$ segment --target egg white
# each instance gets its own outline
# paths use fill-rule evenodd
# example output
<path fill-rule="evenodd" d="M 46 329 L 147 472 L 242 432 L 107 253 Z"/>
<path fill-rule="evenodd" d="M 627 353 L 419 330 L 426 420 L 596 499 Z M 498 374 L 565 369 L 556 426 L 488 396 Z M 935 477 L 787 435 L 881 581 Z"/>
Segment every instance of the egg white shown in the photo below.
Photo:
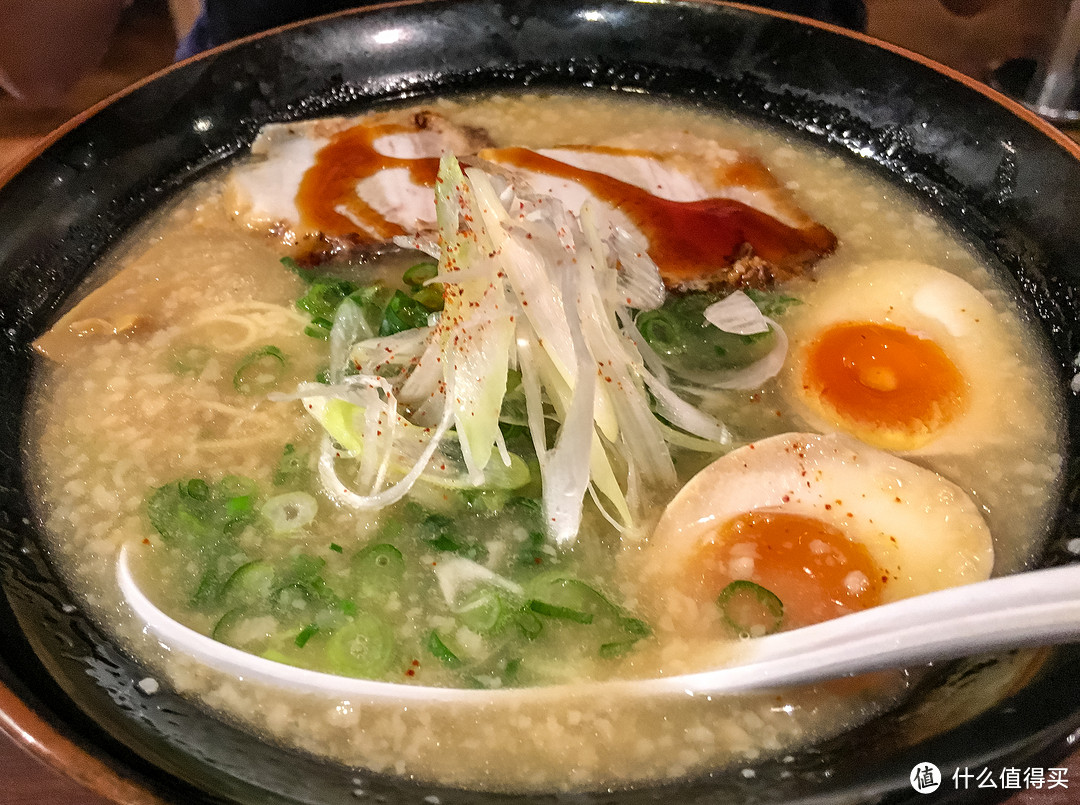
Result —
<path fill-rule="evenodd" d="M 1022 348 L 1016 322 L 1006 318 L 980 291 L 956 275 L 923 263 L 896 260 L 839 268 L 830 272 L 801 296 L 803 304 L 793 308 L 783 322 L 791 344 L 787 363 L 780 378 L 781 388 L 796 414 L 809 429 L 825 432 L 837 430 L 850 431 L 843 419 L 830 416 L 808 399 L 802 378 L 808 349 L 822 332 L 835 325 L 847 322 L 867 322 L 897 326 L 938 345 L 959 371 L 967 385 L 964 408 L 950 421 L 932 433 L 924 443 L 893 451 L 912 456 L 967 455 L 1000 438 L 1003 423 L 1015 416 L 1014 394 L 1033 394 L 1034 390 L 1022 389 L 1003 395 L 1003 389 L 1028 379 L 1020 365 Z"/>
<path fill-rule="evenodd" d="M 783 512 L 813 518 L 835 527 L 849 539 L 866 547 L 872 559 L 890 577 L 882 589 L 882 603 L 989 578 L 995 561 L 991 534 L 975 503 L 956 485 L 936 473 L 841 434 L 787 433 L 749 444 L 713 462 L 689 481 L 666 508 L 649 541 L 649 583 L 662 607 L 679 596 L 671 596 L 705 544 L 715 542 L 724 525 L 744 513 L 755 511 Z"/>

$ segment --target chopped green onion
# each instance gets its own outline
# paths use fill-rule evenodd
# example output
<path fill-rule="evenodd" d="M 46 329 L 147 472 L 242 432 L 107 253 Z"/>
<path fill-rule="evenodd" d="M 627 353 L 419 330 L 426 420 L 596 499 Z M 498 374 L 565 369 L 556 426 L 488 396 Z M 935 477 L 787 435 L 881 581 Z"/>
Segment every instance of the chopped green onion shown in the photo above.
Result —
<path fill-rule="evenodd" d="M 294 641 L 296 646 L 302 649 L 306 644 L 319 630 L 318 624 L 313 623 L 304 627 L 297 636 Z"/>
<path fill-rule="evenodd" d="M 346 675 L 369 678 L 377 678 L 389 668 L 393 660 L 395 640 L 393 631 L 382 621 L 373 615 L 362 612 L 333 630 L 326 643 L 326 656 L 334 671 Z"/>
<path fill-rule="evenodd" d="M 282 454 L 272 478 L 274 486 L 283 486 L 301 480 L 307 471 L 307 453 L 297 453 L 295 446 L 290 443 L 284 446 Z"/>
<path fill-rule="evenodd" d="M 525 543 L 518 553 L 518 563 L 527 566 L 537 566 L 554 557 L 544 550 L 548 541 L 544 533 L 540 531 L 533 531 L 528 534 Z"/>
<path fill-rule="evenodd" d="M 539 636 L 543 629 L 543 624 L 539 617 L 527 608 L 523 608 L 516 613 L 515 622 L 522 633 L 528 640 L 534 640 Z"/>
<path fill-rule="evenodd" d="M 294 258 L 286 256 L 281 258 L 280 262 L 285 267 L 291 271 L 307 283 L 311 283 L 315 280 L 316 276 L 315 272 L 309 269 L 302 267 Z"/>
<path fill-rule="evenodd" d="M 481 563 L 487 559 L 488 549 L 484 543 L 467 541 L 461 538 L 454 520 L 442 514 L 430 514 L 419 524 L 420 530 L 420 538 L 433 549 L 442 552 L 454 553 L 470 560 Z"/>
<path fill-rule="evenodd" d="M 318 509 L 317 501 L 311 494 L 300 491 L 295 491 L 277 495 L 269 499 L 260 507 L 260 511 L 263 516 L 270 524 L 275 533 L 284 533 L 293 532 L 310 524 L 316 516 Z"/>
<path fill-rule="evenodd" d="M 623 617 L 619 623 L 625 631 L 636 639 L 647 637 L 652 634 L 651 628 L 643 621 L 637 618 L 631 617 Z"/>
<path fill-rule="evenodd" d="M 748 580 L 736 580 L 727 585 L 718 596 L 716 603 L 728 624 L 733 627 L 741 637 L 759 636 L 773 633 L 779 630 L 783 619 L 784 606 L 780 599 L 768 589 Z"/>
<path fill-rule="evenodd" d="M 286 364 L 285 356 L 276 346 L 268 345 L 257 350 L 244 357 L 238 364 L 233 377 L 233 386 L 239 393 L 248 395 L 264 393 L 274 388 L 284 375 Z"/>
<path fill-rule="evenodd" d="M 747 335 L 726 332 L 708 322 L 704 316 L 705 308 L 725 297 L 714 292 L 693 292 L 685 294 L 669 296 L 661 308 L 640 313 L 634 320 L 638 330 L 664 364 L 674 372 L 694 376 L 727 371 L 748 366 L 768 354 L 775 343 L 776 335 L 772 328 L 765 332 Z"/>
<path fill-rule="evenodd" d="M 197 375 L 201 374 L 214 354 L 212 350 L 206 347 L 196 345 L 177 350 L 172 353 L 171 368 L 176 374 L 183 375 L 190 374 Z"/>
<path fill-rule="evenodd" d="M 287 575 L 286 584 L 309 583 L 315 580 L 326 563 L 324 558 L 301 553 L 295 557 Z"/>
<path fill-rule="evenodd" d="M 314 321 L 332 322 L 335 312 L 342 301 L 357 290 L 357 286 L 350 281 L 331 277 L 322 276 L 314 279 L 304 296 L 295 303 L 298 308 L 310 314 Z"/>
<path fill-rule="evenodd" d="M 765 291 L 747 287 L 744 291 L 759 309 L 764 316 L 771 318 L 776 318 L 783 315 L 790 307 L 803 304 L 800 299 L 775 291 Z"/>
<path fill-rule="evenodd" d="M 387 305 L 379 331 L 380 336 L 392 335 L 407 330 L 427 326 L 430 312 L 427 307 L 398 290 L 394 294 Z"/>
<path fill-rule="evenodd" d="M 367 546 L 352 558 L 352 573 L 357 592 L 361 596 L 367 598 L 382 598 L 399 587 L 405 572 L 405 563 L 402 553 L 393 545 L 385 543 Z"/>
<path fill-rule="evenodd" d="M 210 495 L 210 490 L 209 486 L 204 480 L 196 478 L 188 481 L 185 490 L 187 495 L 195 500 L 204 501 L 208 499 Z"/>
<path fill-rule="evenodd" d="M 623 655 L 629 652 L 637 642 L 637 640 L 624 640 L 622 641 L 616 641 L 602 644 L 598 649 L 599 656 L 605 659 L 612 659 Z"/>
<path fill-rule="evenodd" d="M 265 655 L 276 625 L 276 621 L 259 616 L 252 616 L 243 606 L 227 611 L 215 624 L 211 633 L 212 638 L 217 641 L 251 653 Z"/>
<path fill-rule="evenodd" d="M 433 630 L 430 634 L 427 643 L 428 650 L 438 659 L 446 665 L 451 667 L 460 665 L 461 661 L 459 657 L 451 650 L 441 638 L 437 631 Z"/>
<path fill-rule="evenodd" d="M 469 593 L 455 611 L 455 615 L 461 624 L 472 631 L 481 634 L 489 634 L 499 631 L 506 623 L 509 617 L 511 608 L 507 603 L 503 592 L 492 586 L 478 586 Z"/>
<path fill-rule="evenodd" d="M 402 278 L 405 283 L 411 287 L 416 288 L 422 287 L 424 283 L 435 278 L 438 273 L 438 264 L 430 262 L 422 262 L 414 265 L 409 268 L 403 273 Z"/>
<path fill-rule="evenodd" d="M 252 495 L 243 495 L 231 498 L 227 501 L 226 508 L 227 514 L 231 516 L 248 512 L 252 510 Z"/>
<path fill-rule="evenodd" d="M 421 304 L 429 311 L 433 312 L 442 310 L 444 303 L 444 286 L 440 283 L 433 283 L 418 290 L 413 293 L 412 298 Z"/>
<path fill-rule="evenodd" d="M 237 475 L 228 475 L 223 478 L 219 484 L 222 491 L 226 497 L 254 496 L 258 489 L 256 482 L 252 479 L 245 476 Z"/>
<path fill-rule="evenodd" d="M 274 568 L 270 563 L 264 560 L 254 560 L 239 567 L 229 577 L 223 586 L 221 592 L 223 597 L 227 600 L 238 604 L 260 602 L 268 599 L 273 588 L 276 575 Z"/>
<path fill-rule="evenodd" d="M 336 543 L 330 543 L 329 548 L 330 550 L 341 554 L 344 550 L 342 546 Z"/>
<path fill-rule="evenodd" d="M 527 604 L 531 610 L 546 617 L 571 621 L 583 624 L 591 624 L 594 618 L 593 614 L 569 607 L 550 604 L 541 600 L 531 599 Z"/>
<path fill-rule="evenodd" d="M 506 661 L 504 668 L 503 677 L 504 681 L 509 683 L 515 681 L 518 676 L 523 661 L 521 657 L 516 657 Z"/>

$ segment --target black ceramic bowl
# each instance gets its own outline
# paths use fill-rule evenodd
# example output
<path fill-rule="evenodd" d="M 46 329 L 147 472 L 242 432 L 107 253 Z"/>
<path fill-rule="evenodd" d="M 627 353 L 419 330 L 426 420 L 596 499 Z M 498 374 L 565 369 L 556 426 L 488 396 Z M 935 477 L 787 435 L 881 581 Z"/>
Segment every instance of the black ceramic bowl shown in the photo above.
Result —
<path fill-rule="evenodd" d="M 329 18 L 242 42 L 175 68 L 107 103 L 62 131 L 0 190 L 0 569 L 4 595 L 0 602 L 0 724 L 36 733 L 46 747 L 69 743 L 81 748 L 80 775 L 127 802 L 305 802 L 495 802 L 503 797 L 448 790 L 360 772 L 259 742 L 166 690 L 148 697 L 135 683 L 146 675 L 85 618 L 44 557 L 22 470 L 23 408 L 31 365 L 30 344 L 96 260 L 130 227 L 189 183 L 245 149 L 262 123 L 362 109 L 380 101 L 515 87 L 579 88 L 596 93 L 642 92 L 746 116 L 864 164 L 910 191 L 967 235 L 1020 288 L 1067 385 L 1080 344 L 1080 148 L 985 88 L 917 58 L 838 29 L 740 7 L 692 2 L 453 0 L 439 3 L 389 5 Z M 752 778 L 735 768 L 653 789 L 535 798 L 550 802 L 916 801 L 907 776 L 916 762 L 933 761 L 949 779 L 955 767 L 1047 766 L 1065 752 L 1065 739 L 1080 723 L 1080 648 L 1064 647 L 1011 662 L 1028 669 L 988 710 L 970 702 L 957 724 L 942 720 L 934 696 L 964 701 L 988 678 L 973 661 L 943 667 L 902 709 L 787 761 L 759 763 Z M 1076 535 L 1077 397 L 1069 406 L 1067 487 L 1044 564 L 1069 561 L 1066 543 Z M 948 782 L 935 795 L 941 800 L 973 798 L 987 791 L 955 789 Z M 397 28 L 393 45 L 378 45 L 373 33 Z"/>

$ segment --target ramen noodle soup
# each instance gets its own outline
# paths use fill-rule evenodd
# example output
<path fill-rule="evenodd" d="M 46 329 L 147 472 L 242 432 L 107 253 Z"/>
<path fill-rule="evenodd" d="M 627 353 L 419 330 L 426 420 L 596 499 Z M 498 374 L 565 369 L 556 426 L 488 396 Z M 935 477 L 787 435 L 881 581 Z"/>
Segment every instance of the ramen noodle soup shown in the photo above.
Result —
<path fill-rule="evenodd" d="M 88 279 L 87 292 L 41 339 L 29 452 L 52 557 L 95 618 L 161 681 L 264 737 L 360 768 L 475 788 L 512 791 L 613 787 L 671 779 L 790 752 L 861 724 L 900 700 L 918 673 L 900 671 L 794 689 L 718 697 L 658 692 L 643 682 L 735 663 L 747 641 L 935 590 L 1025 569 L 1040 552 L 1062 465 L 1060 396 L 1046 356 L 1011 292 L 992 276 L 976 249 L 909 199 L 849 162 L 738 121 L 664 103 L 557 95 L 513 95 L 457 100 L 345 118 L 266 126 L 246 157 L 200 183 L 129 237 Z"/>

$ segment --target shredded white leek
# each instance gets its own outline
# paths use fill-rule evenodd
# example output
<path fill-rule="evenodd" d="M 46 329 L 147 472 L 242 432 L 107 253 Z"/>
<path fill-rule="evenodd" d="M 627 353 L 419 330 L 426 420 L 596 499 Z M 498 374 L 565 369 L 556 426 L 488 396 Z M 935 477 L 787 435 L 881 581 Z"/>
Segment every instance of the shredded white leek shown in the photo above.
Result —
<path fill-rule="evenodd" d="M 722 331 L 742 335 L 750 335 L 768 332 L 769 326 L 768 321 L 750 297 L 742 291 L 735 291 L 704 309 L 703 313 L 706 320 Z"/>
<path fill-rule="evenodd" d="M 439 243 L 409 241 L 439 258 L 437 277 L 444 289 L 443 312 L 431 325 L 379 339 L 366 330 L 358 309 L 340 309 L 331 332 L 332 385 L 305 384 L 297 394 L 327 432 L 318 471 L 329 496 L 342 505 L 375 510 L 399 500 L 419 481 L 455 486 L 515 488 L 529 479 L 523 461 L 506 449 L 499 424 L 528 424 L 540 469 L 545 520 L 553 540 L 566 543 L 578 537 L 587 493 L 603 516 L 624 533 L 633 534 L 649 496 L 675 486 L 676 478 L 670 447 L 718 453 L 733 440 L 726 427 L 682 398 L 656 355 L 634 327 L 630 311 L 660 307 L 666 295 L 658 270 L 638 238 L 620 230 L 603 234 L 588 206 L 570 212 L 554 197 L 534 194 L 527 186 L 473 166 L 464 171 L 452 156 L 444 155 L 435 188 Z M 719 326 L 741 333 L 774 326 L 786 351 L 783 333 L 741 293 L 712 310 Z M 481 579 L 474 567 L 441 565 L 448 596 L 467 581 Z M 741 381 L 776 371 L 776 351 L 730 380 Z M 522 385 L 505 407 L 508 370 L 519 370 Z M 549 438 L 549 420 L 558 422 L 554 438 Z"/>

